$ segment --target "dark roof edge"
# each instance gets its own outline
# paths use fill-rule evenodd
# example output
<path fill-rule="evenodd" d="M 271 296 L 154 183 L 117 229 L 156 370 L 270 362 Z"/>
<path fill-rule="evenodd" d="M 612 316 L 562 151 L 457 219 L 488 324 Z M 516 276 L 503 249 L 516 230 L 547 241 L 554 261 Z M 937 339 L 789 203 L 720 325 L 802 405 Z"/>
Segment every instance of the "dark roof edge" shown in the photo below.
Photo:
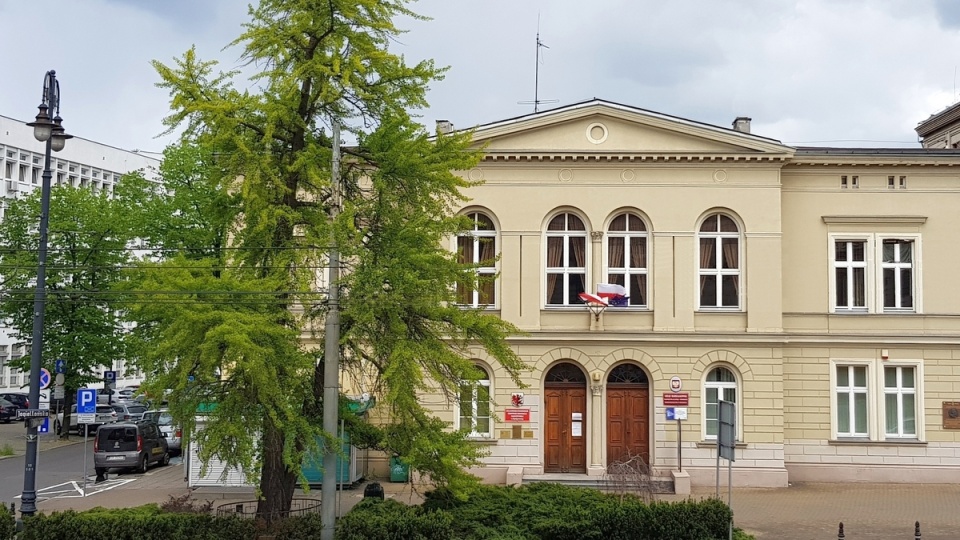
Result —
<path fill-rule="evenodd" d="M 795 156 L 805 156 L 822 155 L 845 156 L 859 155 L 896 156 L 955 156 L 960 158 L 960 149 L 907 148 L 856 148 L 834 147 L 815 147 L 797 146 Z"/>
<path fill-rule="evenodd" d="M 956 103 L 939 112 L 932 115 L 927 119 L 919 123 L 915 129 L 919 136 L 925 137 L 931 134 L 940 128 L 960 118 L 960 103 Z"/>

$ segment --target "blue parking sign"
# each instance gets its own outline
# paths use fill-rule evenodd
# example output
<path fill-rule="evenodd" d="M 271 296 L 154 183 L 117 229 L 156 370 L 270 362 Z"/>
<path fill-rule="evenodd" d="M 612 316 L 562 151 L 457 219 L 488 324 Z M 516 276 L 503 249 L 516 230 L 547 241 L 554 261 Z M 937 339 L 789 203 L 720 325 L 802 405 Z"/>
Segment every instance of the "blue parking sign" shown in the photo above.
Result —
<path fill-rule="evenodd" d="M 96 389 L 82 388 L 77 390 L 77 412 L 80 414 L 96 414 L 97 394 Z"/>
<path fill-rule="evenodd" d="M 43 423 L 39 426 L 38 431 L 40 433 L 48 433 L 49 431 L 49 417 L 45 418 L 44 417 Z"/>

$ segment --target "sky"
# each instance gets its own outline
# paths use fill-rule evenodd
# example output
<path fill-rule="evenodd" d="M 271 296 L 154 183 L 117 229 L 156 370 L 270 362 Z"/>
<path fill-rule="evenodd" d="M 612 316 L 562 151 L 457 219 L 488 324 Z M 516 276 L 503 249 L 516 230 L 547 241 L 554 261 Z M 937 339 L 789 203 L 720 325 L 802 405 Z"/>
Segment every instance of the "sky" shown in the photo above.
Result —
<path fill-rule="evenodd" d="M 430 58 L 449 69 L 444 79 L 431 84 L 428 109 L 417 111 L 420 121 L 431 129 L 436 120 L 448 120 L 460 129 L 532 113 L 535 95 L 542 101 L 541 110 L 597 98 L 728 128 L 736 116 L 752 117 L 752 133 L 799 146 L 919 147 L 915 125 L 959 100 L 960 0 L 421 0 L 410 4 L 413 10 L 433 20 L 397 20 L 405 32 L 390 48 L 411 63 Z M 61 115 L 68 133 L 123 149 L 160 153 L 176 134 L 163 136 L 162 118 L 169 113 L 169 99 L 150 63 L 154 59 L 169 65 L 195 44 L 199 59 L 218 60 L 224 71 L 239 66 L 240 48 L 226 48 L 248 19 L 247 0 L 0 0 L 0 51 L 4 51 L 0 79 L 0 114 L 29 122 L 36 113 L 45 71 L 55 69 L 61 84 Z M 538 31 L 545 48 L 536 48 Z"/>

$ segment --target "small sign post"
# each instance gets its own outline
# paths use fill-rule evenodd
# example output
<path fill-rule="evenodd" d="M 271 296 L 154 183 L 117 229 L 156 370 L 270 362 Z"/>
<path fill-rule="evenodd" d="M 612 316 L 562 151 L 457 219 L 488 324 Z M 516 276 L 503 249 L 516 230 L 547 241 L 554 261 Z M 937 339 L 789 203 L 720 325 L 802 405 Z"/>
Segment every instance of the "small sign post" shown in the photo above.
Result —
<path fill-rule="evenodd" d="M 736 421 L 736 406 L 734 402 L 720 400 L 719 404 L 718 425 L 718 440 L 716 494 L 719 498 L 720 457 L 728 460 L 728 506 L 732 509 L 732 463 L 735 459 Z M 732 540 L 733 523 L 731 519 L 728 537 Z"/>
<path fill-rule="evenodd" d="M 681 421 L 687 419 L 687 408 L 683 407 L 666 407 L 666 418 L 668 421 L 675 420 L 677 425 L 677 444 L 678 466 L 678 471 L 682 473 L 682 430 Z"/>
<path fill-rule="evenodd" d="M 77 392 L 77 410 L 78 424 L 85 424 L 83 435 L 84 440 L 83 461 L 83 496 L 86 497 L 87 475 L 87 441 L 89 424 L 95 422 L 97 399 L 97 394 L 96 389 L 84 388 L 80 388 Z"/>

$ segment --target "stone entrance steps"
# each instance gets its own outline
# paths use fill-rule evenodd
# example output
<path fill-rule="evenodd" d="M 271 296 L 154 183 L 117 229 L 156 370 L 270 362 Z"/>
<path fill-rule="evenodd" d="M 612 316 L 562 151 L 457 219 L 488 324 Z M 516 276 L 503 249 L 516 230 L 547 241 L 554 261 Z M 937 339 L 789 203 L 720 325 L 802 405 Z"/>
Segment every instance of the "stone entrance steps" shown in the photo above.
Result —
<path fill-rule="evenodd" d="M 546 482 L 578 487 L 584 487 L 607 491 L 620 491 L 636 483 L 630 480 L 620 480 L 604 476 L 598 476 L 579 473 L 552 473 L 537 475 L 523 475 L 522 484 L 531 484 L 539 482 Z M 675 493 L 674 480 L 668 477 L 655 477 L 650 480 L 652 493 L 669 494 Z"/>

